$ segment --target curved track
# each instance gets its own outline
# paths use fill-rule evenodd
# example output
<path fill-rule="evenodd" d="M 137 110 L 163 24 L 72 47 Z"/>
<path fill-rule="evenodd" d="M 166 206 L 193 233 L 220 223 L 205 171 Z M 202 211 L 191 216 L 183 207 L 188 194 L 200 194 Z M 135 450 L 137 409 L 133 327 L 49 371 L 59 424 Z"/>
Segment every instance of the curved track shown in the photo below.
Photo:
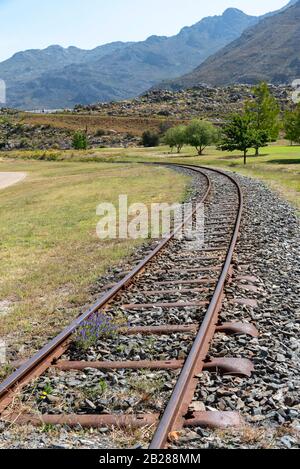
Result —
<path fill-rule="evenodd" d="M 205 369 L 222 369 L 230 373 L 246 375 L 251 372 L 251 363 L 241 360 L 206 360 L 211 342 L 216 331 L 227 333 L 247 333 L 254 336 L 258 333 L 250 324 L 219 324 L 219 313 L 222 307 L 225 285 L 232 280 L 232 266 L 235 247 L 238 239 L 243 209 L 243 197 L 240 187 L 233 177 L 218 170 L 187 165 L 173 165 L 188 170 L 202 178 L 205 186 L 203 193 L 197 201 L 205 204 L 205 246 L 196 252 L 189 248 L 189 240 L 176 240 L 174 232 L 164 240 L 129 273 L 106 293 L 94 306 L 83 314 L 68 327 L 0 385 L 0 410 L 2 418 L 20 423 L 80 425 L 84 427 L 115 426 L 135 426 L 156 425 L 156 431 L 149 448 L 160 449 L 167 445 L 170 434 L 187 426 L 219 426 L 224 427 L 238 424 L 240 420 L 238 414 L 231 412 L 189 412 L 197 384 L 197 376 Z M 6 413 L 5 410 L 24 387 L 53 367 L 61 371 L 93 369 L 104 370 L 129 369 L 182 370 L 162 414 L 102 415 L 75 415 L 46 415 L 38 416 Z M 134 327 L 120 330 L 123 334 L 164 335 L 176 332 L 197 334 L 185 360 L 122 362 L 102 362 L 59 360 L 71 345 L 73 333 L 89 318 L 101 310 L 114 317 L 114 311 L 121 308 L 130 321 L 134 318 Z M 156 322 L 146 313 L 153 310 L 158 312 Z M 171 323 L 174 311 L 178 318 L 176 323 Z"/>

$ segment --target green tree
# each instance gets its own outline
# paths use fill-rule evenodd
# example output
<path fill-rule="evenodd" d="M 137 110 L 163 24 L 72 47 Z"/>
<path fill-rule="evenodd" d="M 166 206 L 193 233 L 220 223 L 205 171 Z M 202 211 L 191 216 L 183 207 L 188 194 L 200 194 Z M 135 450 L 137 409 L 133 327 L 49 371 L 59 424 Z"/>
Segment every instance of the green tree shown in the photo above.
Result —
<path fill-rule="evenodd" d="M 160 140 L 159 135 L 155 132 L 148 130 L 149 131 L 145 131 L 142 136 L 142 143 L 144 147 L 155 147 L 159 146 L 160 142 Z"/>
<path fill-rule="evenodd" d="M 292 146 L 294 142 L 295 143 L 300 143 L 300 103 L 299 103 L 294 110 L 288 111 L 286 112 L 284 120 L 284 126 L 286 139 L 288 139 L 291 143 Z"/>
<path fill-rule="evenodd" d="M 186 131 L 187 130 L 186 126 L 182 125 L 179 126 L 175 127 L 169 129 L 166 133 L 164 138 L 164 142 L 168 145 L 169 145 L 172 151 L 175 147 L 176 148 L 178 153 L 180 153 L 183 147 L 187 140 L 187 136 Z"/>
<path fill-rule="evenodd" d="M 245 111 L 249 116 L 255 133 L 257 137 L 255 144 L 256 156 L 258 156 L 260 147 L 264 147 L 270 142 L 277 140 L 279 133 L 280 126 L 279 123 L 279 117 L 280 109 L 277 100 L 270 92 L 268 85 L 264 82 L 263 82 L 253 88 L 254 99 L 252 101 L 248 101 L 245 106 Z"/>
<path fill-rule="evenodd" d="M 226 125 L 223 130 L 223 136 L 222 141 L 219 147 L 222 151 L 242 151 L 244 156 L 244 164 L 248 163 L 247 162 L 247 154 L 250 148 L 256 147 L 257 143 L 258 136 L 253 128 L 250 116 L 246 113 L 242 114 L 233 114 Z"/>
<path fill-rule="evenodd" d="M 78 131 L 74 133 L 73 138 L 72 145 L 74 149 L 79 150 L 86 150 L 88 145 L 88 141 L 87 134 L 86 132 L 82 132 Z"/>
<path fill-rule="evenodd" d="M 189 124 L 186 129 L 186 143 L 196 148 L 198 155 L 202 155 L 205 148 L 218 142 L 219 134 L 217 130 L 214 125 L 209 122 L 204 120 L 200 120 L 196 119 Z"/>

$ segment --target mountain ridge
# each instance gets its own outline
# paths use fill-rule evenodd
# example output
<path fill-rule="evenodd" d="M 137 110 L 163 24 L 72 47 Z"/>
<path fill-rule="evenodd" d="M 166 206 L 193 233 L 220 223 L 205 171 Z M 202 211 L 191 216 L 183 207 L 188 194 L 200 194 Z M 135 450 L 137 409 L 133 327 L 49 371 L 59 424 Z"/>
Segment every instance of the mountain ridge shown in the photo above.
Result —
<path fill-rule="evenodd" d="M 158 88 L 173 89 L 189 88 L 202 83 L 214 86 L 221 86 L 233 83 L 242 83 L 253 84 L 263 80 L 270 83 L 279 84 L 290 83 L 300 76 L 300 53 L 298 49 L 300 38 L 300 0 L 292 0 L 288 7 L 271 16 L 266 16 L 256 25 L 248 29 L 237 39 L 210 57 L 192 72 L 180 78 L 160 84 Z"/>
<path fill-rule="evenodd" d="M 85 50 L 72 46 L 65 48 L 55 44 L 42 50 L 36 49 L 20 52 L 0 64 L 0 78 L 6 80 L 7 90 L 8 106 L 27 110 L 38 109 L 72 108 L 76 104 L 88 104 L 99 101 L 112 101 L 132 98 L 165 80 L 169 80 L 193 71 L 196 67 L 225 46 L 231 43 L 250 27 L 259 23 L 260 17 L 251 16 L 235 8 L 227 8 L 223 14 L 204 18 L 193 25 L 182 28 L 178 34 L 170 37 L 162 36 L 150 36 L 144 41 L 134 42 L 116 42 L 102 45 L 90 50 Z"/>

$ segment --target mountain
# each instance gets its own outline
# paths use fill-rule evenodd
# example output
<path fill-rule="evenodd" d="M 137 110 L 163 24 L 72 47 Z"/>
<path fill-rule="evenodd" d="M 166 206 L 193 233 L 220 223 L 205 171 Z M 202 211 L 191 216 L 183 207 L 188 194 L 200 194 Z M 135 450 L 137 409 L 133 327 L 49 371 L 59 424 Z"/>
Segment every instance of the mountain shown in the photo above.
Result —
<path fill-rule="evenodd" d="M 188 88 L 205 83 L 210 85 L 219 86 L 234 83 L 244 83 L 253 84 L 262 80 L 276 84 L 290 83 L 300 77 L 300 0 L 292 0 L 287 7 L 273 15 L 268 15 L 256 25 L 246 30 L 240 37 L 208 59 L 192 72 L 180 78 L 167 83 L 162 83 L 159 87 L 173 89 Z"/>
<path fill-rule="evenodd" d="M 124 99 L 136 96 L 163 80 L 173 78 L 189 72 L 213 54 L 240 36 L 244 30 L 258 23 L 259 18 L 247 15 L 236 9 L 227 9 L 222 15 L 205 18 L 193 26 L 183 28 L 178 35 L 171 37 L 150 36 L 146 41 L 134 43 L 124 43 L 120 42 L 104 45 L 90 51 L 82 50 L 75 47 L 63 48 L 59 46 L 51 46 L 43 50 L 31 50 L 18 53 L 4 62 L 0 63 L 0 77 L 6 81 L 7 89 L 8 106 L 27 109 L 73 107 L 76 103 L 87 104 L 92 102 Z"/>
<path fill-rule="evenodd" d="M 299 1 L 297 0 L 290 0 L 289 3 L 280 9 L 275 11 L 276 12 L 270 12 L 262 16 L 261 19 L 265 18 L 284 11 L 290 7 L 294 5 Z"/>

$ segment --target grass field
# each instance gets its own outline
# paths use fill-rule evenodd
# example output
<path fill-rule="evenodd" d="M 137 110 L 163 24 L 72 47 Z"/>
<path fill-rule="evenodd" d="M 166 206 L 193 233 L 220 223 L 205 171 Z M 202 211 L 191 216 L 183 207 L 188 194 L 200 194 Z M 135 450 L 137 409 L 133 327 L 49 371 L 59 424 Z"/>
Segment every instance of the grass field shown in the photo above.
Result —
<path fill-rule="evenodd" d="M 72 161 L 76 160 L 83 161 L 99 161 L 114 162 L 139 161 L 155 161 L 184 162 L 192 164 L 199 164 L 223 168 L 241 173 L 247 176 L 258 178 L 266 182 L 270 187 L 278 192 L 300 210 L 300 146 L 290 146 L 283 144 L 279 145 L 274 145 L 261 149 L 262 156 L 256 158 L 250 151 L 247 166 L 244 166 L 242 156 L 238 153 L 230 153 L 217 151 L 215 148 L 207 148 L 203 157 L 195 156 L 195 150 L 189 147 L 184 148 L 181 155 L 171 154 L 167 147 L 161 147 L 150 149 L 139 148 L 121 149 L 108 149 L 90 150 L 82 152 L 67 151 L 63 152 L 55 151 L 49 152 L 40 151 L 10 152 L 2 155 L 14 159 L 24 158 L 47 159 Z"/>
<path fill-rule="evenodd" d="M 190 157 L 188 159 L 193 164 L 197 162 L 204 165 L 223 168 L 240 173 L 246 176 L 257 178 L 262 180 L 270 187 L 293 204 L 300 212 L 300 146 L 293 146 L 295 147 L 274 145 L 261 150 L 260 158 L 250 154 L 247 165 L 243 165 L 243 159 L 240 154 L 236 153 L 219 152 L 214 149 L 207 149 L 206 153 L 201 157 L 195 157 L 191 156 L 191 150 L 185 155 Z M 183 158 L 175 159 L 182 161 Z M 186 160 L 183 153 L 184 161 Z"/>
<path fill-rule="evenodd" d="M 17 351 L 25 343 L 25 354 L 43 344 L 49 335 L 57 333 L 78 313 L 78 308 L 91 300 L 90 288 L 108 267 L 131 253 L 138 241 L 110 240 L 101 242 L 96 235 L 96 225 L 100 218 L 95 214 L 98 203 L 109 202 L 117 203 L 119 194 L 128 194 L 130 202 L 143 202 L 147 204 L 164 201 L 173 202 L 182 200 L 185 196 L 188 178 L 167 169 L 124 164 L 120 165 L 75 162 L 71 163 L 15 160 L 1 160 L 0 171 L 20 171 L 28 173 L 28 177 L 24 182 L 0 191 L 0 260 L 1 268 L 0 291 L 0 338 L 9 335 L 9 341 Z"/>

